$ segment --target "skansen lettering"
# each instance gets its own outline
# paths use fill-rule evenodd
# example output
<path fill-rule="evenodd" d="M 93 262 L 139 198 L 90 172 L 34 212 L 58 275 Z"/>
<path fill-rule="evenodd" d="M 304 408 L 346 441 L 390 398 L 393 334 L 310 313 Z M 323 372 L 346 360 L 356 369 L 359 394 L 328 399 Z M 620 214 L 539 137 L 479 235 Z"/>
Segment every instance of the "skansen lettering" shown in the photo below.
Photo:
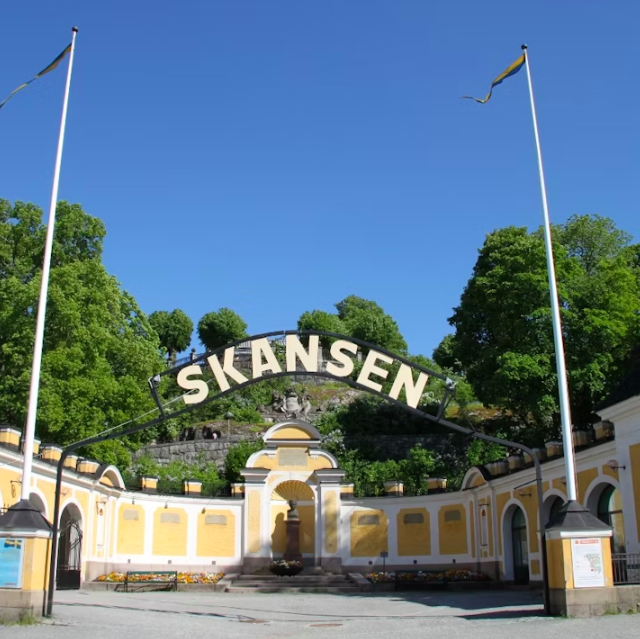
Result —
<path fill-rule="evenodd" d="M 294 374 L 303 371 L 318 373 L 319 339 L 318 335 L 309 335 L 307 349 L 296 335 L 285 335 L 285 370 L 278 360 L 267 337 L 251 340 L 251 374 L 253 379 L 285 372 Z M 420 371 L 415 382 L 411 366 L 401 362 L 387 396 L 398 401 L 403 389 L 405 394 L 404 400 L 409 407 L 417 408 L 429 378 L 427 373 Z M 220 355 L 211 355 L 206 360 L 220 391 L 228 391 L 232 386 L 231 382 L 240 385 L 250 381 L 246 375 L 235 367 L 235 347 L 229 347 Z M 384 381 L 393 373 L 379 364 L 391 365 L 395 362 L 394 357 L 369 349 L 356 383 L 379 393 L 382 392 L 383 385 L 372 377 Z M 330 360 L 327 364 L 326 371 L 329 375 L 339 378 L 348 378 L 354 373 L 354 361 L 358 353 L 359 345 L 344 339 L 334 341 L 330 349 Z M 203 376 L 201 365 L 193 364 L 179 370 L 176 380 L 179 386 L 188 393 L 183 396 L 184 404 L 200 404 L 208 398 L 210 388 Z"/>

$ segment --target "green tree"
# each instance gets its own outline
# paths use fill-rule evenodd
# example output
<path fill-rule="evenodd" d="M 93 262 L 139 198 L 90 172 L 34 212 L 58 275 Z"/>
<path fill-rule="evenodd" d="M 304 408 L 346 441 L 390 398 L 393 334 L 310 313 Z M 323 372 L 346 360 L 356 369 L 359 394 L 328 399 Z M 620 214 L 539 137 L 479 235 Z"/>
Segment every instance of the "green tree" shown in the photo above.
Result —
<path fill-rule="evenodd" d="M 371 343 L 385 349 L 402 354 L 407 353 L 407 345 L 399 330 L 398 326 L 394 319 L 389 315 L 375 302 L 351 295 L 336 304 L 339 318 L 345 326 L 348 335 Z"/>
<path fill-rule="evenodd" d="M 189 346 L 193 329 L 193 322 L 183 310 L 176 309 L 171 312 L 165 311 L 154 311 L 149 317 L 149 323 L 158 335 L 161 346 L 166 349 L 169 362 L 175 361 L 176 354 L 182 352 Z"/>
<path fill-rule="evenodd" d="M 225 462 L 225 479 L 230 483 L 244 481 L 240 471 L 246 467 L 247 461 L 252 454 L 260 450 L 264 447 L 264 443 L 261 439 L 256 441 L 242 441 L 235 445 L 229 448 Z"/>
<path fill-rule="evenodd" d="M 302 314 L 298 320 L 298 330 L 312 330 L 330 332 L 341 334 L 345 334 L 346 330 L 344 324 L 337 315 L 319 310 L 310 311 L 312 312 L 307 311 Z M 323 347 L 328 348 L 335 339 L 328 337 L 320 337 L 320 342 Z"/>
<path fill-rule="evenodd" d="M 462 372 L 461 367 L 461 363 L 457 356 L 455 349 L 456 342 L 454 334 L 448 334 L 442 339 L 440 343 L 433 352 L 433 359 L 435 363 L 443 369 L 458 373 Z"/>
<path fill-rule="evenodd" d="M 209 352 L 228 343 L 242 339 L 248 336 L 247 329 L 247 325 L 241 317 L 233 311 L 227 308 L 222 308 L 215 312 L 206 313 L 200 320 L 197 329 L 200 341 L 206 348 Z"/>
<path fill-rule="evenodd" d="M 36 432 L 42 440 L 63 444 L 79 440 L 147 412 L 153 406 L 146 380 L 161 369 L 157 336 L 134 300 L 103 267 L 101 260 L 104 227 L 100 221 L 87 215 L 79 206 L 61 202 L 57 209 L 58 222 L 53 247 L 55 262 L 51 270 Z M 41 221 L 42 213 L 35 205 L 0 201 L 0 244 L 0 421 L 21 426 L 25 421 L 31 369 L 45 229 Z M 124 465 L 128 463 L 127 447 L 134 446 L 148 434 L 124 441 L 107 442 L 84 452 L 104 461 Z"/>
<path fill-rule="evenodd" d="M 540 443 L 541 439 L 557 434 L 552 419 L 557 410 L 557 383 L 545 251 L 541 232 L 528 233 L 524 228 L 509 227 L 490 233 L 481 249 L 472 276 L 450 321 L 456 330 L 453 348 L 478 398 L 485 403 L 508 409 L 531 426 L 522 433 L 523 443 Z M 628 353 L 640 338 L 639 321 L 640 306 L 638 276 L 628 246 L 629 237 L 616 229 L 611 220 L 594 216 L 574 216 L 565 225 L 554 228 L 554 250 L 574 424 L 587 424 L 594 406 L 620 378 L 621 369 Z"/>

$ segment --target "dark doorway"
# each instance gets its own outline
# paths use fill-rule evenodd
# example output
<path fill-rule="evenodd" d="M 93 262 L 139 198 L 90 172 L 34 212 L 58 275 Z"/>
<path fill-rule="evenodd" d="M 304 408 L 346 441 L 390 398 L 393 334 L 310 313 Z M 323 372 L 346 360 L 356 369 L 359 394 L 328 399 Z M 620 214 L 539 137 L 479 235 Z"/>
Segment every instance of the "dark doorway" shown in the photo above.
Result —
<path fill-rule="evenodd" d="M 58 553 L 56 579 L 56 586 L 57 590 L 80 589 L 81 581 L 81 565 L 82 533 L 79 514 L 74 506 L 69 506 L 63 511 L 60 522 L 60 535 Z"/>
<path fill-rule="evenodd" d="M 522 509 L 518 507 L 514 511 L 511 528 L 514 574 L 514 583 L 517 585 L 527 585 L 529 582 L 529 572 L 528 549 L 526 520 Z"/>

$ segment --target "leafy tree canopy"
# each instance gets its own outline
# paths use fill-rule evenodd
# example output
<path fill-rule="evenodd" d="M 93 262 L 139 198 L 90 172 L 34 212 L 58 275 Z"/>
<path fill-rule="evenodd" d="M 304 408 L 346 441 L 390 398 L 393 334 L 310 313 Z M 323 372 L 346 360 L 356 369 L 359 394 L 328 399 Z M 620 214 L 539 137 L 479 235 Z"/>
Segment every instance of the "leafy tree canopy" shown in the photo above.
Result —
<path fill-rule="evenodd" d="M 189 346 L 193 329 L 193 322 L 183 310 L 176 309 L 170 312 L 166 311 L 154 311 L 149 317 L 149 323 L 158 335 L 162 347 L 166 349 L 169 361 L 174 361 L 176 354 L 183 351 Z"/>
<path fill-rule="evenodd" d="M 247 325 L 241 317 L 233 311 L 227 308 L 221 308 L 216 312 L 211 312 L 206 314 L 200 319 L 197 329 L 200 341 L 206 348 L 209 352 L 228 343 L 248 337 L 247 329 Z"/>
<path fill-rule="evenodd" d="M 397 323 L 375 302 L 351 295 L 336 304 L 337 315 L 319 310 L 303 313 L 298 321 L 298 329 L 304 329 L 326 331 L 344 334 L 376 345 L 382 348 L 401 354 L 407 354 L 407 345 L 399 330 Z M 333 340 L 329 338 L 324 338 L 320 341 L 326 348 Z"/>
<path fill-rule="evenodd" d="M 524 228 L 509 227 L 489 234 L 480 250 L 474 270 L 450 321 L 456 330 L 454 339 L 448 342 L 446 356 L 459 360 L 480 401 L 510 410 L 531 427 L 525 431 L 525 443 L 535 443 L 557 434 L 552 419 L 558 408 L 556 370 L 544 244 L 541 230 L 531 233 Z M 571 217 L 566 224 L 554 228 L 554 249 L 573 417 L 574 424 L 587 424 L 594 407 L 619 380 L 628 353 L 640 339 L 640 293 L 636 252 L 629 246 L 630 236 L 617 229 L 611 219 L 585 215 Z"/>
<path fill-rule="evenodd" d="M 82 439 L 148 411 L 152 406 L 146 380 L 161 369 L 157 335 L 133 299 L 105 269 L 101 262 L 102 246 L 105 230 L 101 221 L 86 214 L 79 205 L 60 202 L 57 208 L 57 220 L 50 280 L 36 433 L 43 441 L 65 444 Z M 21 426 L 25 423 L 45 232 L 41 210 L 33 204 L 0 200 L 0 421 Z M 137 440 L 106 442 L 84 452 L 106 462 L 126 465 L 128 458 L 126 447 L 136 445 Z"/>
<path fill-rule="evenodd" d="M 298 330 L 311 330 L 329 332 L 340 334 L 346 334 L 346 329 L 342 321 L 337 315 L 320 310 L 313 310 L 312 312 L 307 311 L 302 314 L 298 320 Z M 335 340 L 329 337 L 321 337 L 320 340 L 321 345 L 326 348 L 330 346 Z"/>

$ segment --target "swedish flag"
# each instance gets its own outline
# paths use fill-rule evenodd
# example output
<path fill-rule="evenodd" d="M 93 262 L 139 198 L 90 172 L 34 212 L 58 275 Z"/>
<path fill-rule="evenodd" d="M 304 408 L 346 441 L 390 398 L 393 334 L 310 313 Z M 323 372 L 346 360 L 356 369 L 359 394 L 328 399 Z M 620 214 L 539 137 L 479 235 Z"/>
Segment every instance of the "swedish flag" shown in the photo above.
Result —
<path fill-rule="evenodd" d="M 10 548 L 21 549 L 22 545 L 22 540 L 20 539 L 6 539 L 4 543 L 4 547 L 6 548 Z"/>
<path fill-rule="evenodd" d="M 55 69 L 64 58 L 71 50 L 71 44 L 69 44 L 49 65 L 35 76 L 35 77 L 19 86 L 0 104 L 0 109 L 18 92 L 39 78 Z"/>
<path fill-rule="evenodd" d="M 463 96 L 463 98 L 474 100 L 479 103 L 484 104 L 490 99 L 493 89 L 500 84 L 506 79 L 516 74 L 524 65 L 526 61 L 526 54 L 524 53 L 520 57 L 499 75 L 492 82 L 489 93 L 487 95 L 484 99 L 477 98 L 470 96 Z"/>

